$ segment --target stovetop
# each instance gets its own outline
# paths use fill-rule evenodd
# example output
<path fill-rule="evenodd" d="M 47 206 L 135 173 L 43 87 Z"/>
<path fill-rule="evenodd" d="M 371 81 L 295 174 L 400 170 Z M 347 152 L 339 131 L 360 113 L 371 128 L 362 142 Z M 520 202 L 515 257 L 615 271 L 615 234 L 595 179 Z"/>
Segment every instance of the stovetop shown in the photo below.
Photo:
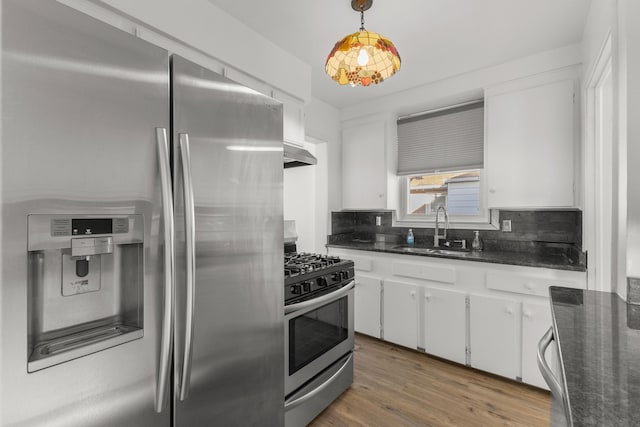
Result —
<path fill-rule="evenodd" d="M 341 287 L 353 280 L 354 274 L 354 265 L 352 261 L 333 256 L 308 253 L 285 253 L 284 258 L 285 296 L 285 305 L 313 298 Z"/>
<path fill-rule="evenodd" d="M 336 256 L 332 256 L 309 253 L 289 253 L 284 255 L 284 270 L 285 278 L 288 278 L 303 275 L 315 271 L 328 268 L 332 266 L 349 262 Z"/>

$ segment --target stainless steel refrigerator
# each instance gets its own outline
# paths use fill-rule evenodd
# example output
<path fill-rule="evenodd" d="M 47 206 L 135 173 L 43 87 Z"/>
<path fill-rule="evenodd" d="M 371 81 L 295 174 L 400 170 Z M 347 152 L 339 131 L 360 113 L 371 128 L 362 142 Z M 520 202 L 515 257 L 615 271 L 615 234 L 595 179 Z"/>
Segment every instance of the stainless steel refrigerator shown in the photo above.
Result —
<path fill-rule="evenodd" d="M 0 419 L 1 426 L 219 426 L 283 425 L 284 383 L 283 327 L 282 108 L 278 102 L 54 1 L 2 0 L 2 70 L 1 221 L 2 229 Z"/>

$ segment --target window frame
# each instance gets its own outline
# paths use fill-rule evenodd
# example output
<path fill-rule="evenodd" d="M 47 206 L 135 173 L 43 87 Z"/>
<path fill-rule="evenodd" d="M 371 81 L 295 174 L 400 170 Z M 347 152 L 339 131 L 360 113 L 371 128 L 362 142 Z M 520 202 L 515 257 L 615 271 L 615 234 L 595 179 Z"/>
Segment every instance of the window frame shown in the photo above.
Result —
<path fill-rule="evenodd" d="M 488 208 L 488 177 L 487 173 L 488 163 L 487 130 L 486 125 L 487 115 L 486 100 L 483 96 L 484 119 L 483 130 L 483 166 L 472 170 L 480 170 L 480 215 L 475 216 L 459 215 L 448 216 L 450 228 L 480 230 L 499 230 L 499 210 Z M 399 205 L 393 220 L 394 225 L 405 227 L 428 228 L 435 227 L 435 215 L 426 216 L 422 215 L 411 215 L 407 211 L 409 184 L 409 177 L 422 174 L 443 173 L 453 172 L 450 170 L 420 171 L 407 175 L 395 175 L 398 181 L 396 187 L 399 191 L 396 201 Z M 472 100 L 420 113 L 420 115 L 434 112 L 450 110 L 461 106 L 473 104 L 480 100 Z M 470 170 L 468 167 L 459 171 Z"/>

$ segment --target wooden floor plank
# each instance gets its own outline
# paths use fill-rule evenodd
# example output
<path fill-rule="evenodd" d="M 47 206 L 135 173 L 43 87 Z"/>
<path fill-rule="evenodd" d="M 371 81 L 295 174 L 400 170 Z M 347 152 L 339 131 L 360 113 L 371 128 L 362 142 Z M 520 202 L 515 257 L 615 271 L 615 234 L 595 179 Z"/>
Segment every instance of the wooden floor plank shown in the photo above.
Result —
<path fill-rule="evenodd" d="M 356 334 L 355 365 L 354 384 L 311 423 L 311 427 L 376 427 L 483 426 L 549 426 L 550 396 L 547 392 L 445 361 L 366 336 Z"/>

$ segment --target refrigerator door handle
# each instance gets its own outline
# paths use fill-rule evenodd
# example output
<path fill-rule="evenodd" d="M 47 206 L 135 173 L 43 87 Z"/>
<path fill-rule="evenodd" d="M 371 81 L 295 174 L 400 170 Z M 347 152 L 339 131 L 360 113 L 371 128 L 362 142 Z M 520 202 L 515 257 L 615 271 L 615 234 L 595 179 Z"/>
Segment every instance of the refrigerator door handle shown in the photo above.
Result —
<path fill-rule="evenodd" d="M 172 190 L 167 133 L 166 128 L 156 128 L 156 138 L 158 146 L 160 175 L 161 179 L 161 188 L 163 208 L 164 242 L 164 295 L 161 332 L 160 357 L 158 371 L 158 378 L 156 386 L 156 393 L 155 410 L 160 414 L 164 408 L 170 375 L 173 338 L 173 320 L 175 271 L 174 224 Z"/>
<path fill-rule="evenodd" d="M 195 211 L 189 143 L 189 136 L 186 132 L 179 135 L 179 141 L 181 157 L 183 182 L 183 189 L 185 205 L 186 254 L 186 308 L 185 331 L 185 343 L 179 395 L 180 400 L 183 401 L 188 398 L 191 372 L 192 353 L 193 343 L 193 331 L 195 287 Z"/>

